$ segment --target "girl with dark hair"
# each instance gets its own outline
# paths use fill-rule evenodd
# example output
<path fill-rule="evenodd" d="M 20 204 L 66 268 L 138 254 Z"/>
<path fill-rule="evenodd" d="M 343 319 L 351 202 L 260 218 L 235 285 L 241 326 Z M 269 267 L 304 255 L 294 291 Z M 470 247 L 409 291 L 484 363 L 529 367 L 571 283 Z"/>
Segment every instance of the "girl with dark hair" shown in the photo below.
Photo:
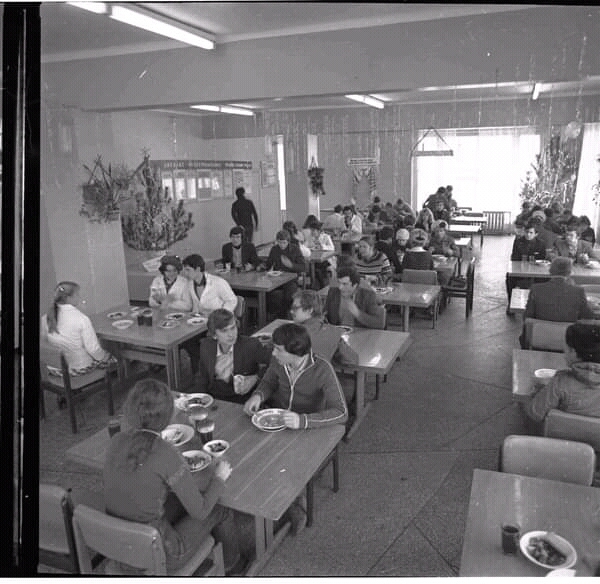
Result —
<path fill-rule="evenodd" d="M 64 352 L 71 374 L 76 375 L 85 373 L 97 367 L 106 367 L 110 361 L 114 361 L 110 354 L 101 347 L 94 329 L 89 317 L 79 310 L 78 306 L 82 302 L 80 296 L 80 287 L 76 282 L 64 281 L 59 283 L 55 289 L 53 301 L 46 314 L 41 317 L 41 337 Z"/>
<path fill-rule="evenodd" d="M 152 307 L 158 307 L 162 309 L 174 309 L 188 311 L 192 310 L 192 300 L 189 290 L 189 285 L 187 279 L 180 275 L 183 267 L 180 258 L 174 255 L 165 255 L 161 260 L 159 268 L 160 275 L 155 277 L 151 284 L 150 290 L 149 305 Z"/>
<path fill-rule="evenodd" d="M 585 215 L 579 216 L 579 222 L 580 230 L 579 239 L 590 242 L 593 245 L 595 245 L 596 239 L 594 230 L 591 226 L 590 219 Z"/>
<path fill-rule="evenodd" d="M 167 572 L 171 573 L 187 562 L 210 532 L 222 543 L 227 574 L 238 573 L 245 561 L 240 554 L 237 532 L 232 512 L 216 503 L 231 472 L 230 463 L 221 460 L 216 464 L 205 489 L 201 491 L 184 458 L 174 446 L 161 438 L 161 432 L 168 424 L 173 413 L 173 397 L 166 384 L 154 379 L 144 379 L 136 383 L 129 393 L 124 406 L 124 428 L 111 439 L 103 471 L 104 495 L 107 513 L 124 519 L 154 526 L 161 534 L 167 561 Z M 133 575 L 137 571 L 129 566 L 121 565 L 122 570 Z M 173 504 L 167 505 L 168 496 Z"/>

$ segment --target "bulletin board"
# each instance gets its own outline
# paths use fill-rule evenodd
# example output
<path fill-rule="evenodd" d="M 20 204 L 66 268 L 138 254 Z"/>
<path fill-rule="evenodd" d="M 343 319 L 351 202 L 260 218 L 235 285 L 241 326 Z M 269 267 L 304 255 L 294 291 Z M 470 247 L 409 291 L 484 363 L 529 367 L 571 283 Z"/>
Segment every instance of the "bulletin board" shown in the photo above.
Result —
<path fill-rule="evenodd" d="M 249 195 L 252 191 L 252 161 L 181 160 L 151 160 L 150 165 L 159 178 L 166 194 L 176 200 L 208 200 L 233 197 L 236 188 L 242 186 Z"/>

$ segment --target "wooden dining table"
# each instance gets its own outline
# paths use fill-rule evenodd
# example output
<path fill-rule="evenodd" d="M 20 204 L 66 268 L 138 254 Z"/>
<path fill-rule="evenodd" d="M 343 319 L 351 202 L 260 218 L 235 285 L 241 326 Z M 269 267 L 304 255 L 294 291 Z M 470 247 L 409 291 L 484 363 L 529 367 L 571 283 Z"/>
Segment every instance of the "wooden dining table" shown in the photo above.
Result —
<path fill-rule="evenodd" d="M 559 370 L 567 368 L 567 362 L 564 353 L 531 350 L 513 349 L 512 370 L 512 397 L 514 401 L 521 402 L 527 402 L 530 398 L 534 390 L 534 372 L 538 369 L 546 368 Z"/>
<path fill-rule="evenodd" d="M 182 343 L 188 340 L 201 335 L 207 330 L 206 321 L 200 324 L 188 324 L 188 319 L 193 315 L 188 312 L 184 313 L 176 310 L 165 310 L 144 308 L 153 312 L 152 326 L 138 325 L 137 320 L 137 312 L 131 312 L 136 308 L 128 305 L 121 305 L 102 312 L 90 315 L 90 319 L 99 339 L 109 344 L 105 348 L 114 353 L 122 368 L 126 359 L 134 359 L 144 362 L 166 365 L 168 385 L 173 390 L 178 390 L 180 386 L 180 367 L 179 350 Z M 183 314 L 183 318 L 177 321 L 177 325 L 172 328 L 162 328 L 160 324 L 168 320 L 167 315 L 176 313 Z M 115 321 L 121 319 L 133 320 L 133 324 L 125 329 L 120 329 L 113 326 Z M 118 318 L 109 318 L 107 314 L 114 314 L 119 312 L 124 314 Z"/>
<path fill-rule="evenodd" d="M 257 318 L 259 327 L 264 326 L 267 321 L 267 301 L 266 294 L 298 278 L 298 274 L 294 272 L 288 272 L 282 271 L 279 275 L 275 276 L 271 275 L 267 272 L 247 271 L 240 271 L 239 273 L 235 270 L 226 271 L 224 269 L 212 271 L 217 275 L 225 279 L 234 291 L 248 291 L 257 293 L 258 307 L 258 313 Z"/>
<path fill-rule="evenodd" d="M 388 374 L 396 361 L 406 353 L 412 342 L 409 333 L 356 327 L 340 327 L 345 329 L 351 328 L 351 332 L 345 331 L 341 338 L 357 355 L 357 363 L 340 363 L 342 369 L 354 375 L 355 381 L 355 418 L 346 435 L 345 440 L 349 439 L 356 430 L 368 411 L 370 404 L 366 402 L 365 395 L 366 374 L 371 373 L 382 376 Z M 279 319 L 270 323 L 265 327 L 257 332 L 252 336 L 271 335 L 277 327 L 289 321 Z"/>
<path fill-rule="evenodd" d="M 232 472 L 218 501 L 226 507 L 254 516 L 255 525 L 255 557 L 247 572 L 246 576 L 253 576 L 264 566 L 289 529 L 288 522 L 275 533 L 275 524 L 303 490 L 316 472 L 337 446 L 344 434 L 345 427 L 340 424 L 303 431 L 285 430 L 274 432 L 261 431 L 253 425 L 249 416 L 244 413 L 242 405 L 216 400 L 209 410 L 209 417 L 215 421 L 214 438 L 225 439 L 231 446 L 223 456 L 232 465 Z M 66 453 L 67 459 L 98 471 L 102 471 L 110 439 L 106 428 L 69 448 Z M 178 448 L 182 451 L 202 448 L 199 439 L 196 435 L 191 441 Z M 201 488 L 210 475 L 208 470 L 194 473 Z M 189 424 L 187 416 L 179 411 L 174 418 L 174 422 Z"/>
<path fill-rule="evenodd" d="M 460 577 L 535 577 L 546 576 L 549 570 L 536 565 L 518 550 L 516 554 L 503 554 L 501 542 L 501 525 L 505 523 L 518 524 L 521 535 L 534 530 L 553 531 L 570 542 L 577 552 L 577 560 L 573 568 L 578 576 L 593 576 L 600 559 L 600 526 L 597 515 L 600 504 L 600 489 L 563 482 L 479 469 L 474 469 L 459 572 Z"/>

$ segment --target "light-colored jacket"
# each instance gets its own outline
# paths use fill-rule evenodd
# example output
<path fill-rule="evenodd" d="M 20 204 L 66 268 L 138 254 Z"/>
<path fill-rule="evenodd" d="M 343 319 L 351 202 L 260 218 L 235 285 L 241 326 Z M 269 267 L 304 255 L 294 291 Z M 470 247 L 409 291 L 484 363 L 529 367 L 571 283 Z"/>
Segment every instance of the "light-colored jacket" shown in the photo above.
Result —
<path fill-rule="evenodd" d="M 221 308 L 234 312 L 237 305 L 237 298 L 229 284 L 225 279 L 209 273 L 205 273 L 206 281 L 206 285 L 199 299 L 197 296 L 193 280 L 188 280 L 188 287 L 192 300 L 192 312 L 209 312 Z"/>
<path fill-rule="evenodd" d="M 49 334 L 46 315 L 44 314 L 41 319 L 41 333 L 42 339 L 47 339 L 50 344 L 64 352 L 70 370 L 74 372 L 90 367 L 96 362 L 108 361 L 111 355 L 101 347 L 90 319 L 76 307 L 70 304 L 62 304 L 58 306 L 57 331 Z"/>
<path fill-rule="evenodd" d="M 167 293 L 167 290 L 163 275 L 159 275 L 154 278 L 151 284 L 150 290 L 149 303 L 150 307 L 156 307 L 173 309 L 177 309 L 185 311 L 190 311 L 192 307 L 192 298 L 189 291 L 189 281 L 183 276 L 179 275 Z M 153 297 L 157 295 L 161 298 L 161 302 L 159 302 Z M 167 302 L 167 295 L 170 297 Z"/>

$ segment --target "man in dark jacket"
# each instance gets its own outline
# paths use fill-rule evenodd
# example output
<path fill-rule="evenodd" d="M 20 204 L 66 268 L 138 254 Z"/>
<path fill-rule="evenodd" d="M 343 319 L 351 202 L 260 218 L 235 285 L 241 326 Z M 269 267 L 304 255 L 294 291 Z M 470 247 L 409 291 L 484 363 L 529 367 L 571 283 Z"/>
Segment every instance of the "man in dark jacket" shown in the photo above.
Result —
<path fill-rule="evenodd" d="M 378 240 L 374 246 L 375 250 L 383 252 L 387 257 L 393 267 L 394 272 L 399 273 L 402 271 L 400 262 L 392 244 L 394 235 L 394 230 L 390 227 L 385 226 L 381 229 Z"/>
<path fill-rule="evenodd" d="M 511 261 L 528 261 L 532 255 L 535 259 L 545 259 L 546 255 L 546 249 L 543 243 L 537 238 L 538 224 L 536 221 L 530 220 L 525 227 L 525 232 L 523 236 L 515 238 L 511 255 Z"/>
<path fill-rule="evenodd" d="M 245 232 L 247 242 L 252 242 L 254 229 L 258 229 L 258 217 L 256 209 L 252 201 L 245 197 L 245 189 L 242 187 L 238 187 L 235 192 L 237 199 L 232 205 L 231 210 L 231 215 L 235 224 L 243 227 Z"/>
<path fill-rule="evenodd" d="M 222 246 L 222 263 L 230 263 L 232 267 L 239 267 L 248 271 L 255 268 L 259 265 L 260 261 L 257 255 L 255 246 L 251 243 L 243 241 L 244 228 L 240 226 L 235 226 L 230 231 L 230 236 L 231 242 Z"/>

